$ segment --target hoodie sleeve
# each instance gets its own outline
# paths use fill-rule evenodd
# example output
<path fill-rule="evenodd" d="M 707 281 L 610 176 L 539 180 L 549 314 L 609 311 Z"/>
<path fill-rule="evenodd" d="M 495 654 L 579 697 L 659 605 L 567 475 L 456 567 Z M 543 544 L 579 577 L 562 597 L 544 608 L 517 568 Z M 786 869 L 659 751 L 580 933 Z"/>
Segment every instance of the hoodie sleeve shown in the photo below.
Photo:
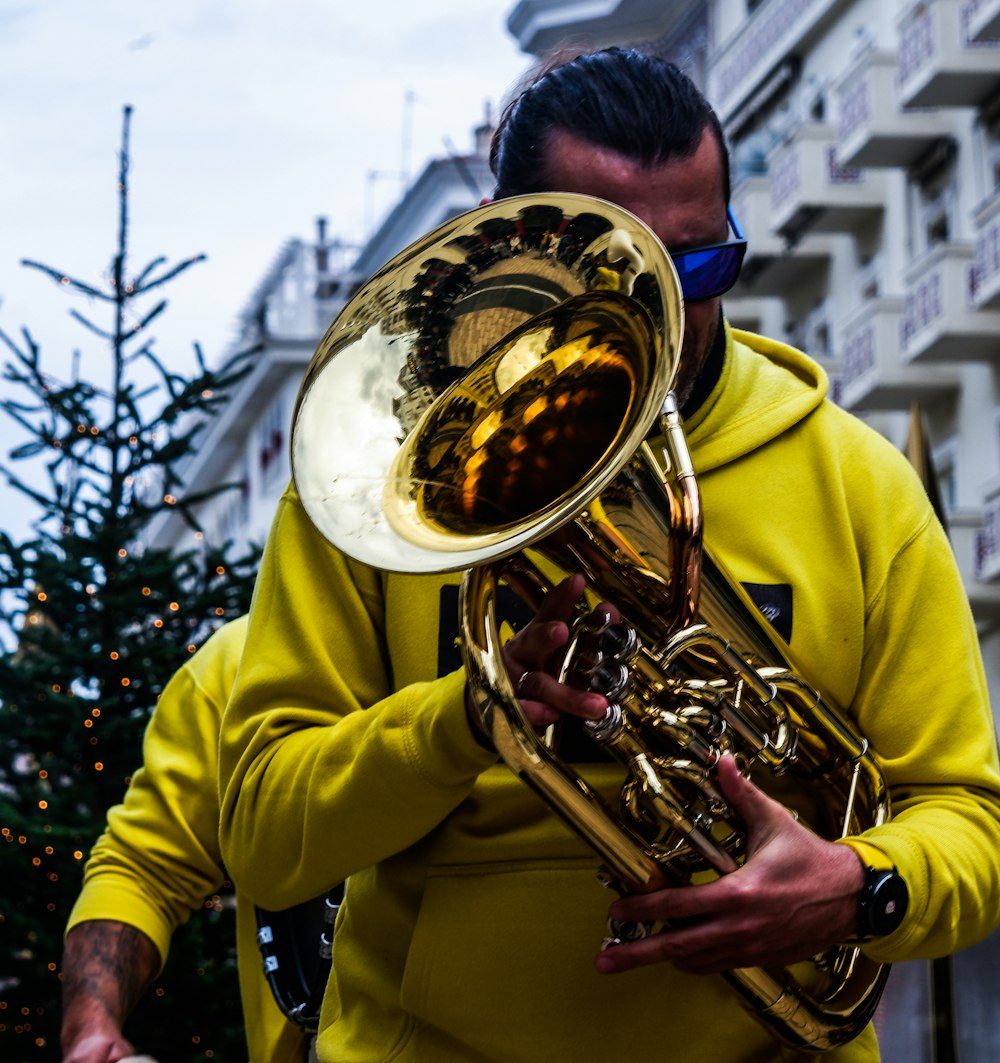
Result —
<path fill-rule="evenodd" d="M 911 522 L 912 531 L 888 562 L 883 580 L 873 587 L 866 619 L 864 665 L 854 711 L 862 731 L 872 741 L 890 788 L 893 815 L 890 821 L 848 842 L 867 860 L 866 843 L 874 846 L 902 873 L 910 892 L 909 913 L 898 931 L 866 949 L 882 963 L 940 956 L 976 943 L 995 927 L 1000 906 L 1000 779 L 993 722 L 973 618 L 947 538 L 919 491 L 920 518 Z M 890 502 L 900 508 L 900 494 L 894 494 Z"/>
<path fill-rule="evenodd" d="M 235 881 L 257 903 L 274 910 L 309 899 L 356 871 L 375 864 L 421 839 L 465 798 L 480 773 L 497 759 L 475 741 L 465 714 L 463 671 L 394 689 L 385 634 L 382 576 L 345 558 L 318 536 L 290 488 L 279 507 L 256 583 L 245 654 L 224 720 L 220 745 L 221 842 L 224 859 Z"/>
<path fill-rule="evenodd" d="M 115 920 L 136 927 L 154 942 L 163 964 L 166 960 L 171 934 L 224 882 L 217 837 L 218 809 L 214 767 L 223 708 L 233 680 L 241 651 L 245 619 L 222 627 L 170 680 L 148 725 L 143 744 L 143 765 L 135 774 L 123 802 L 109 811 L 106 829 L 96 843 L 85 868 L 84 885 L 71 914 L 67 929 L 87 920 Z"/>

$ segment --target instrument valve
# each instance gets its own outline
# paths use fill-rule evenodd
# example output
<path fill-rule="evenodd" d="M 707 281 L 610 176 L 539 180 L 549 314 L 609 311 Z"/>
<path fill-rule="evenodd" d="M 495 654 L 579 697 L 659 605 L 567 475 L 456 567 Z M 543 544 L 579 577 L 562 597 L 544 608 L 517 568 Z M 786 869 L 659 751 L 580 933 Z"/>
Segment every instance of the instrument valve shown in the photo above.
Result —
<path fill-rule="evenodd" d="M 619 704 L 612 701 L 608 706 L 605 716 L 599 720 L 584 720 L 583 726 L 590 734 L 593 739 L 598 742 L 608 742 L 620 734 L 624 726 L 624 714 Z"/>
<path fill-rule="evenodd" d="M 691 829 L 707 835 L 711 833 L 715 823 L 713 816 L 701 811 L 696 811 L 691 817 Z M 728 806 L 724 805 L 718 811 L 715 806 L 712 806 L 712 811 L 723 815 L 728 813 Z"/>
<path fill-rule="evenodd" d="M 622 891 L 621 882 L 611 869 L 603 864 L 598 870 L 596 876 L 598 882 L 603 888 L 614 890 L 620 894 Z"/>
<path fill-rule="evenodd" d="M 698 711 L 686 718 L 692 725 L 700 728 L 708 739 L 716 741 L 726 735 L 728 728 L 726 720 L 719 713 Z"/>
<path fill-rule="evenodd" d="M 629 922 L 620 920 L 608 920 L 608 935 L 602 940 L 601 951 L 623 944 L 643 939 L 650 935 L 654 924 L 650 921 Z"/>
<path fill-rule="evenodd" d="M 640 641 L 635 629 L 623 623 L 613 623 L 606 626 L 600 633 L 600 648 L 603 654 L 615 661 L 628 661 L 635 657 L 641 646 Z"/>
<path fill-rule="evenodd" d="M 630 673 L 626 665 L 611 661 L 599 664 L 590 675 L 590 689 L 605 696 L 610 700 L 620 697 L 627 689 L 630 679 Z"/>

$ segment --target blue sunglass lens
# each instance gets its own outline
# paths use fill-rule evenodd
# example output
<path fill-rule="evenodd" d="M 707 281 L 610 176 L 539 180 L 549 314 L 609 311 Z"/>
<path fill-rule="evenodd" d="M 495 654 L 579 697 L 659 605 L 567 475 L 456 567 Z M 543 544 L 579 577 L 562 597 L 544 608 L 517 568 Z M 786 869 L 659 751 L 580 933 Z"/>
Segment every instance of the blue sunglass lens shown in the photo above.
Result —
<path fill-rule="evenodd" d="M 726 292 L 735 284 L 741 268 L 744 248 L 743 244 L 733 243 L 714 248 L 685 252 L 677 255 L 674 260 L 684 297 L 691 301 L 713 298 Z"/>

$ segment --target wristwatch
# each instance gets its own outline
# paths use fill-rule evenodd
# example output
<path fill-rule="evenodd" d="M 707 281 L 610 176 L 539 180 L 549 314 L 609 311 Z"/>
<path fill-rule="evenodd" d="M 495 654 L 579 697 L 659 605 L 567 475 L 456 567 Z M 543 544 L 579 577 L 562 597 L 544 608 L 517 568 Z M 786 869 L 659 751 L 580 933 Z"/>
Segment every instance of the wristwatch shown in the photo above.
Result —
<path fill-rule="evenodd" d="M 900 926 L 908 907 L 908 891 L 905 881 L 896 869 L 879 869 L 869 866 L 866 871 L 865 882 L 858 901 L 858 918 L 859 936 L 863 939 L 887 936 Z"/>

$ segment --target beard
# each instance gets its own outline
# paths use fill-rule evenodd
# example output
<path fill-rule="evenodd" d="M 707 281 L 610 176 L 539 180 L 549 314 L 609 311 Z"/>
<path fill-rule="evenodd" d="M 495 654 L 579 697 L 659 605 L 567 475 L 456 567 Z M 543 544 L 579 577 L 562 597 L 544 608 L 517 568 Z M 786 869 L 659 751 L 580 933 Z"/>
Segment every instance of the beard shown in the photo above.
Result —
<path fill-rule="evenodd" d="M 726 342 L 722 308 L 720 303 L 718 314 L 706 331 L 702 343 L 693 350 L 689 349 L 686 340 L 682 346 L 679 365 L 674 390 L 680 410 L 685 417 L 691 416 L 708 396 L 720 376 L 724 361 Z"/>

